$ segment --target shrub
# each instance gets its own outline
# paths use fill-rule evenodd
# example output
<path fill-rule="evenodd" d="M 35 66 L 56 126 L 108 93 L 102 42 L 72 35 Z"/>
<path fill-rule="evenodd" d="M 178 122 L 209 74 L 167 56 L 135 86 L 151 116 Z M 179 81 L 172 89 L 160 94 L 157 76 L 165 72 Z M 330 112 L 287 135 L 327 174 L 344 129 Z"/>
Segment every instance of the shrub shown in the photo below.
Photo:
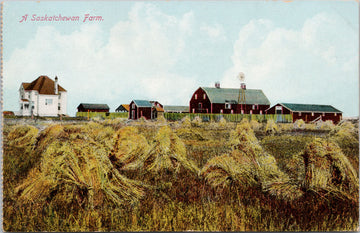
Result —
<path fill-rule="evenodd" d="M 182 118 L 181 123 L 183 128 L 184 127 L 191 127 L 191 120 L 189 116 L 184 116 L 186 117 Z"/>
<path fill-rule="evenodd" d="M 260 123 L 256 120 L 252 119 L 250 122 L 251 128 L 255 131 L 259 131 L 261 129 L 262 125 L 261 123 Z"/>

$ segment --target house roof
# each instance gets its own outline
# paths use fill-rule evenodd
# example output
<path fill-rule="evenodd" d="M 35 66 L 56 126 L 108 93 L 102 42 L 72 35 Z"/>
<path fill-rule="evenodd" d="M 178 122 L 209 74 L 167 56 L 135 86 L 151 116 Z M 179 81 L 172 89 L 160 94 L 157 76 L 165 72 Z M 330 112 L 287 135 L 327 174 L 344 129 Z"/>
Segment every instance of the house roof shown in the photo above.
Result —
<path fill-rule="evenodd" d="M 164 112 L 164 109 L 161 107 L 157 106 L 155 107 L 156 111 L 160 112 Z"/>
<path fill-rule="evenodd" d="M 168 105 L 164 105 L 164 111 L 167 112 L 189 112 L 189 106 L 180 106 Z"/>
<path fill-rule="evenodd" d="M 150 101 L 146 100 L 133 100 L 134 103 L 139 107 L 152 107 L 152 103 L 151 105 Z"/>
<path fill-rule="evenodd" d="M 239 95 L 239 89 L 227 88 L 217 88 L 205 87 L 201 87 L 206 93 L 208 97 L 212 103 L 224 103 L 228 102 L 231 103 L 236 104 L 238 103 Z M 270 102 L 263 92 L 262 90 L 252 89 L 246 89 L 245 92 L 245 99 L 246 104 L 251 104 L 270 105 Z"/>
<path fill-rule="evenodd" d="M 84 103 L 80 103 L 80 105 L 76 108 L 80 108 L 81 106 L 86 109 L 110 109 L 108 105 L 106 104 L 96 104 Z"/>
<path fill-rule="evenodd" d="M 118 111 L 125 111 L 123 110 L 128 111 L 129 111 L 130 107 L 130 105 L 128 104 L 122 104 L 115 110 Z"/>
<path fill-rule="evenodd" d="M 55 91 L 54 89 L 55 83 L 53 80 L 46 76 L 39 76 L 37 79 L 30 83 L 22 83 L 23 88 L 28 91 L 33 90 L 35 90 L 39 92 L 39 94 L 55 95 Z M 66 92 L 66 90 L 64 88 L 59 85 L 58 86 L 58 91 L 62 91 Z"/>
<path fill-rule="evenodd" d="M 291 111 L 296 112 L 323 112 L 338 113 L 342 113 L 342 112 L 330 105 L 323 105 L 307 104 L 303 104 L 285 103 L 280 103 L 280 104 Z"/>

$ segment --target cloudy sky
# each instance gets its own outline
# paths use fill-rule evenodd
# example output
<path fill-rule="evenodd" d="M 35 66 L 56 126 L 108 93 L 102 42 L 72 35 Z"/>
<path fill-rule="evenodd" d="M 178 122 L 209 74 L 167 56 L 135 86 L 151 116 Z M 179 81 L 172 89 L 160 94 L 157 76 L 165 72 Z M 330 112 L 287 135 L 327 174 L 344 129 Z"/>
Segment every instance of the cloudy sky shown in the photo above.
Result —
<path fill-rule="evenodd" d="M 220 81 L 221 87 L 238 88 L 240 82 L 235 78 L 239 72 L 244 72 L 248 89 L 262 89 L 273 105 L 280 102 L 319 104 L 330 104 L 344 112 L 344 116 L 359 116 L 359 21 L 359 3 L 355 1 L 268 1 L 167 1 L 51 2 L 47 1 L 29 2 L 5 2 L 3 10 L 4 14 L 3 43 L 4 73 L 3 87 L 4 110 L 19 111 L 19 95 L 18 90 L 22 82 L 31 82 L 41 75 L 46 75 L 52 78 L 58 76 L 59 82 L 68 92 L 68 115 L 75 115 L 78 103 L 107 103 L 113 112 L 120 104 L 130 103 L 132 99 L 157 100 L 166 105 L 187 105 L 194 91 L 200 86 L 214 86 L 215 81 Z M 34 14 L 38 16 L 79 16 L 80 20 L 76 22 L 30 21 Z M 103 17 L 102 21 L 83 22 L 85 14 Z M 29 18 L 24 22 L 19 22 L 26 13 Z"/>

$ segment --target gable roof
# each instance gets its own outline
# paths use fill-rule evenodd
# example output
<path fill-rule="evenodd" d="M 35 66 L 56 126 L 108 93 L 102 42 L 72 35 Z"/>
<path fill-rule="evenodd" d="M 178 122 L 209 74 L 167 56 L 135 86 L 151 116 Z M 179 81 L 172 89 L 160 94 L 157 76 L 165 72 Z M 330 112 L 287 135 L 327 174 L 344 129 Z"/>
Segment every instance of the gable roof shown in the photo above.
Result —
<path fill-rule="evenodd" d="M 342 113 L 342 112 L 330 105 L 323 105 L 307 104 L 303 104 L 285 103 L 281 103 L 279 104 L 290 110 L 294 112 L 323 112 L 338 113 Z"/>
<path fill-rule="evenodd" d="M 106 104 L 96 104 L 84 103 L 80 103 L 78 107 L 76 108 L 80 108 L 81 106 L 86 109 L 110 109 L 108 105 Z"/>
<path fill-rule="evenodd" d="M 128 104 L 122 104 L 115 110 L 118 111 L 129 111 L 130 107 L 130 105 Z"/>
<path fill-rule="evenodd" d="M 238 103 L 239 95 L 239 89 L 229 88 L 219 88 L 205 87 L 201 87 L 206 93 L 208 97 L 212 103 L 224 103 L 228 102 L 236 104 Z M 245 92 L 246 100 L 246 104 L 251 104 L 270 105 L 270 102 L 263 92 L 262 90 L 252 89 L 246 89 Z"/>
<path fill-rule="evenodd" d="M 152 107 L 152 103 L 151 105 L 150 101 L 146 100 L 133 100 L 134 103 L 139 107 Z"/>
<path fill-rule="evenodd" d="M 37 79 L 30 83 L 22 83 L 23 88 L 27 91 L 34 90 L 38 91 L 39 93 L 40 94 L 55 95 L 55 91 L 54 89 L 55 83 L 53 80 L 46 76 L 39 76 Z M 59 84 L 58 86 L 58 90 L 59 92 L 62 91 L 66 92 L 66 90 L 62 87 Z"/>

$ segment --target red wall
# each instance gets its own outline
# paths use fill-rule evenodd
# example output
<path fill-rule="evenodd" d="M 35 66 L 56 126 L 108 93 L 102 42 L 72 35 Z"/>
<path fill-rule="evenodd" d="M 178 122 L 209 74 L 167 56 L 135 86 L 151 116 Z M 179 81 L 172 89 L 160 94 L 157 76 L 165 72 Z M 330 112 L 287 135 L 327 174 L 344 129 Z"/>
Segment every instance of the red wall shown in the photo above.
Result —
<path fill-rule="evenodd" d="M 135 120 L 141 118 L 142 116 L 146 118 L 144 119 L 151 119 L 151 107 L 138 107 L 135 105 L 133 109 L 133 101 L 130 103 L 129 114 L 129 119 L 132 119 L 132 113 L 134 109 L 135 113 L 135 117 L 134 118 Z"/>
<path fill-rule="evenodd" d="M 195 109 L 195 113 L 221 113 L 222 109 L 224 114 L 231 114 L 231 110 L 233 110 L 233 114 L 240 114 L 241 112 L 241 105 L 235 104 L 231 104 L 230 108 L 229 109 L 225 109 L 225 103 L 211 103 L 208 97 L 203 89 L 199 88 L 194 93 L 190 101 L 190 108 L 189 112 L 193 114 L 193 109 Z M 262 111 L 262 114 L 265 114 L 265 110 L 269 108 L 271 106 L 267 105 L 261 105 L 255 106 L 255 109 L 252 109 L 253 105 L 243 105 L 244 114 L 250 114 L 250 111 L 252 111 L 252 114 L 260 114 L 260 111 Z M 203 104 L 201 109 L 199 109 L 199 103 Z M 195 95 L 197 95 L 197 99 L 195 99 Z M 206 95 L 204 100 L 204 94 Z"/>

